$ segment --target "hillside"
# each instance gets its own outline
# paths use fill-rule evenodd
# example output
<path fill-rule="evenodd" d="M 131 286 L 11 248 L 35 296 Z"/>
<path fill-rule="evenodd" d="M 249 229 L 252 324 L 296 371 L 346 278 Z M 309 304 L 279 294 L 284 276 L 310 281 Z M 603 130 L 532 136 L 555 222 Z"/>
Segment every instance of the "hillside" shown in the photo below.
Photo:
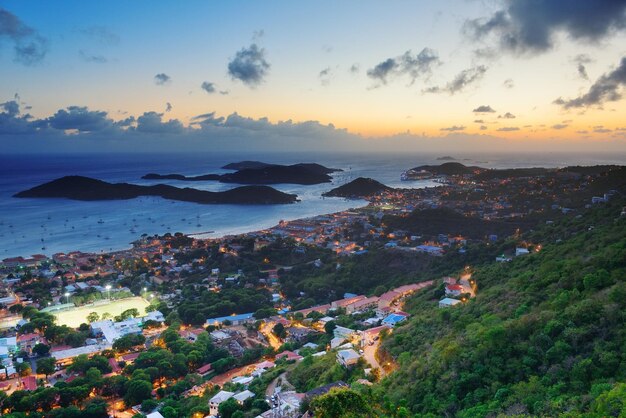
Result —
<path fill-rule="evenodd" d="M 478 296 L 465 305 L 443 310 L 436 306 L 442 290 L 436 289 L 417 295 L 405 307 L 413 316 L 407 325 L 398 328 L 384 344 L 384 350 L 399 363 L 396 371 L 374 389 L 372 396 L 382 404 L 383 395 L 390 402 L 407 406 L 413 413 L 463 417 L 509 415 L 554 416 L 561 415 L 617 416 L 625 412 L 623 395 L 626 381 L 626 330 L 623 325 L 626 319 L 626 217 L 619 215 L 625 202 L 615 202 L 609 207 L 595 209 L 580 219 L 568 218 L 524 237 L 529 241 L 544 244 L 540 252 L 517 258 L 509 263 L 488 263 L 475 267 L 473 276 L 478 286 Z"/>
<path fill-rule="evenodd" d="M 360 177 L 348 183 L 333 189 L 323 194 L 323 196 L 332 197 L 338 197 L 355 198 L 371 196 L 371 195 L 385 191 L 391 190 L 393 189 L 371 178 L 366 178 Z"/>
<path fill-rule="evenodd" d="M 483 238 L 489 235 L 493 234 L 501 236 L 507 236 L 513 233 L 521 224 L 502 221 L 491 221 L 465 216 L 451 209 L 440 208 L 438 209 L 415 210 L 406 217 L 394 216 L 386 216 L 383 220 L 386 225 L 393 229 L 400 229 L 412 232 L 419 235 L 436 235 L 443 232 L 455 235 L 460 235 L 472 238 Z"/>
<path fill-rule="evenodd" d="M 75 200 L 91 201 L 102 200 L 123 200 L 135 198 L 142 196 L 158 196 L 166 199 L 206 204 L 279 204 L 292 203 L 296 201 L 296 195 L 284 193 L 267 186 L 244 186 L 221 192 L 212 192 L 188 188 L 178 188 L 162 184 L 151 186 L 143 186 L 124 183 L 108 183 L 100 180 L 79 176 L 66 176 L 15 194 L 14 197 L 21 198 L 65 198 Z"/>

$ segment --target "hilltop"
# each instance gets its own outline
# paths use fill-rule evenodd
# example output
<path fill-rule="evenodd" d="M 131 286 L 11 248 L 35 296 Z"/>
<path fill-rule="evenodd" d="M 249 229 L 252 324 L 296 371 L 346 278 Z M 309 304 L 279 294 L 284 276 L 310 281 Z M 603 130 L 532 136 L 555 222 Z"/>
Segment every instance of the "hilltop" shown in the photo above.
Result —
<path fill-rule="evenodd" d="M 366 178 L 360 177 L 348 183 L 333 189 L 323 194 L 323 196 L 332 197 L 340 197 L 353 198 L 366 197 L 384 191 L 392 190 L 393 189 L 371 178 Z"/>
<path fill-rule="evenodd" d="M 221 192 L 212 192 L 188 188 L 178 188 L 162 184 L 151 186 L 143 186 L 124 183 L 109 183 L 96 179 L 80 176 L 66 176 L 15 194 L 14 197 L 21 198 L 66 198 L 74 200 L 92 201 L 101 200 L 123 200 L 136 198 L 142 196 L 158 196 L 165 199 L 183 201 L 205 204 L 278 204 L 293 203 L 298 199 L 296 195 L 284 193 L 267 186 L 244 186 Z"/>

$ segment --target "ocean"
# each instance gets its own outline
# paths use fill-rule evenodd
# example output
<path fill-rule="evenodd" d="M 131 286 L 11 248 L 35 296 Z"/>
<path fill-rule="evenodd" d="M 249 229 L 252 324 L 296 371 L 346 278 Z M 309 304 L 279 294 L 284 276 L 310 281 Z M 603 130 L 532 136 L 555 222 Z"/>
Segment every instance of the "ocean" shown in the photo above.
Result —
<path fill-rule="evenodd" d="M 204 233 L 199 237 L 216 237 L 253 231 L 274 226 L 281 220 L 290 220 L 345 210 L 365 205 L 366 201 L 337 198 L 322 198 L 322 193 L 359 177 L 370 177 L 393 187 L 434 187 L 438 184 L 428 181 L 400 182 L 400 174 L 407 169 L 424 164 L 441 164 L 441 154 L 376 154 L 290 153 L 254 154 L 242 153 L 153 154 L 0 155 L 0 258 L 73 251 L 98 252 L 125 249 L 143 234 L 163 234 L 167 232 Z M 314 162 L 345 171 L 333 174 L 333 182 L 309 186 L 285 184 L 273 185 L 278 190 L 299 195 L 300 202 L 287 205 L 207 205 L 170 201 L 154 197 L 144 197 L 130 200 L 86 202 L 61 199 L 20 199 L 12 197 L 15 193 L 66 175 L 83 175 L 111 182 L 126 182 L 138 184 L 165 184 L 215 191 L 224 190 L 238 186 L 214 181 L 199 182 L 161 181 L 141 180 L 142 175 L 150 173 L 195 175 L 230 172 L 219 168 L 225 164 L 244 160 L 257 160 L 271 163 L 290 164 L 301 162 Z M 454 155 L 457 162 L 491 168 L 538 167 L 559 167 L 570 165 L 626 164 L 626 155 L 538 154 L 523 155 Z"/>

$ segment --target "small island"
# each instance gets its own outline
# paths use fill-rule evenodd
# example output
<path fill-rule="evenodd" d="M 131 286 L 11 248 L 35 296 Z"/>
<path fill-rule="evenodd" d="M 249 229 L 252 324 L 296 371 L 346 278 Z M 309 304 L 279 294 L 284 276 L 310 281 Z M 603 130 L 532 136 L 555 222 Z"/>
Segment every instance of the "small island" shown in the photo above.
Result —
<path fill-rule="evenodd" d="M 323 196 L 328 197 L 362 198 L 370 196 L 381 192 L 393 190 L 393 189 L 371 178 L 366 178 L 360 177 L 348 183 L 333 189 L 323 194 Z"/>
<path fill-rule="evenodd" d="M 152 186 L 144 186 L 125 183 L 110 183 L 96 179 L 80 176 L 66 176 L 15 194 L 15 198 L 64 198 L 85 201 L 112 200 L 125 200 L 145 196 L 157 196 L 165 199 L 204 204 L 285 204 L 297 202 L 297 195 L 284 193 L 267 186 L 244 186 L 221 192 L 213 192 L 187 188 L 181 188 L 160 184 Z"/>
<path fill-rule="evenodd" d="M 152 173 L 143 176 L 142 179 L 151 180 L 161 180 L 166 179 L 170 180 L 191 181 L 218 181 L 224 183 L 247 184 L 292 184 L 311 185 L 330 182 L 332 179 L 329 174 L 340 171 L 340 169 L 329 168 L 319 164 L 313 163 L 301 163 L 289 165 L 268 164 L 256 161 L 243 161 L 239 163 L 231 163 L 222 168 L 238 170 L 233 173 L 221 174 L 209 174 L 189 177 L 179 174 L 168 174 L 164 175 Z"/>

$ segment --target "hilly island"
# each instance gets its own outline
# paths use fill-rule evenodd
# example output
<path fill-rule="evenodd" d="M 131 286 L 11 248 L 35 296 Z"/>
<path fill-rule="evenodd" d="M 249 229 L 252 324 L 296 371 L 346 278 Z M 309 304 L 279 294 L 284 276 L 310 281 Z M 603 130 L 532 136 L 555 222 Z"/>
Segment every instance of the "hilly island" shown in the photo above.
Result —
<path fill-rule="evenodd" d="M 187 188 L 178 188 L 162 184 L 151 186 L 144 186 L 125 183 L 110 183 L 95 179 L 79 176 L 67 176 L 15 194 L 14 197 L 21 198 L 65 198 L 75 200 L 93 201 L 102 200 L 120 200 L 131 199 L 143 196 L 157 196 L 165 199 L 198 203 L 203 204 L 280 204 L 293 203 L 297 201 L 297 195 L 284 193 L 267 186 L 244 186 L 221 192 L 213 192 Z"/>
<path fill-rule="evenodd" d="M 150 173 L 143 176 L 142 179 L 154 180 L 165 179 L 187 181 L 202 181 L 213 180 L 225 183 L 250 184 L 279 184 L 283 183 L 309 185 L 331 182 L 332 178 L 329 174 L 343 170 L 338 169 L 328 168 L 318 164 L 312 163 L 301 163 L 290 165 L 285 165 L 269 164 L 256 161 L 245 161 L 238 163 L 231 163 L 222 168 L 238 170 L 236 172 L 225 174 L 208 174 L 196 176 L 186 176 L 179 174 L 165 174 L 165 175 Z"/>

